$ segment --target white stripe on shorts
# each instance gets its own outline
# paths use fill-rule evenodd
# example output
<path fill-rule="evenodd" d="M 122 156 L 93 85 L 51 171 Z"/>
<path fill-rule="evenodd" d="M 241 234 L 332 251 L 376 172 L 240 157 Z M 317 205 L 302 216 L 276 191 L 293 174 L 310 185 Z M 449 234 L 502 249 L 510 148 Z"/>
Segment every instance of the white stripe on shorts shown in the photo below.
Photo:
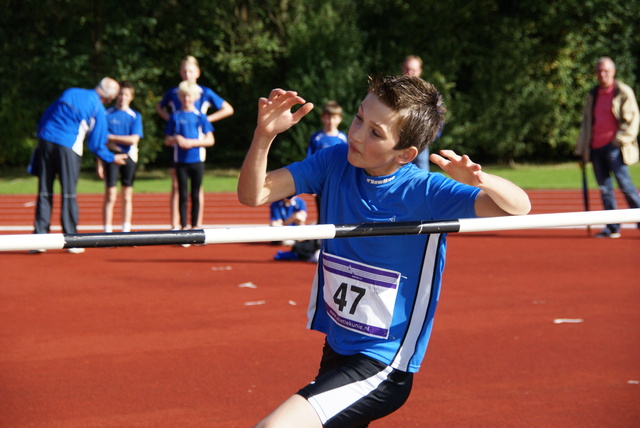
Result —
<path fill-rule="evenodd" d="M 313 407 L 324 425 L 330 419 L 352 405 L 359 400 L 368 395 L 379 387 L 381 383 L 388 379 L 388 375 L 393 371 L 393 367 L 387 366 L 384 370 L 369 378 L 342 386 L 311 397 L 307 400 Z"/>

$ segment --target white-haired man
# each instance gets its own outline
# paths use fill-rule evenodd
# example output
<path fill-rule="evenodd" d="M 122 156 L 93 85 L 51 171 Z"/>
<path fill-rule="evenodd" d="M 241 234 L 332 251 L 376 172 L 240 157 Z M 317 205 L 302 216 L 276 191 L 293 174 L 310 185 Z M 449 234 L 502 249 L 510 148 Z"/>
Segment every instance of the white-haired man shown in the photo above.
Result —
<path fill-rule="evenodd" d="M 76 199 L 76 185 L 79 177 L 85 137 L 87 138 L 89 149 L 97 156 L 107 163 L 125 164 L 126 155 L 112 153 L 107 147 L 107 124 L 104 105 L 112 101 L 119 93 L 119 83 L 113 79 L 106 76 L 94 89 L 70 88 L 65 90 L 59 98 L 47 108 L 38 125 L 38 154 L 32 166 L 33 173 L 38 176 L 38 193 L 34 225 L 35 233 L 48 233 L 50 229 L 50 219 L 52 210 L 53 186 L 57 175 L 60 181 L 62 194 L 61 217 L 62 228 L 65 233 L 77 233 L 78 207 Z M 82 249 L 70 249 L 71 253 L 82 252 Z"/>
<path fill-rule="evenodd" d="M 597 182 L 600 188 L 603 205 L 606 210 L 616 209 L 617 205 L 613 187 L 613 176 L 614 176 L 630 208 L 640 208 L 640 198 L 630 176 L 628 165 L 638 162 L 639 151 L 637 138 L 640 124 L 640 111 L 633 90 L 627 85 L 615 78 L 616 70 L 613 60 L 608 57 L 602 57 L 597 61 L 595 70 L 598 83 L 588 94 L 584 108 L 581 130 L 577 143 L 576 154 L 580 156 L 585 163 L 591 161 Z M 620 224 L 609 224 L 595 236 L 599 238 L 620 238 Z"/>

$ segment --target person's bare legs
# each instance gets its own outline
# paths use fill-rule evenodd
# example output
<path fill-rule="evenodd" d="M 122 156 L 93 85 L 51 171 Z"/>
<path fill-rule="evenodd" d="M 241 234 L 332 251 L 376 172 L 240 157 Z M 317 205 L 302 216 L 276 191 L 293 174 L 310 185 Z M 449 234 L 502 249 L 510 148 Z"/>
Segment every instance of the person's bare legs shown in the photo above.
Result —
<path fill-rule="evenodd" d="M 269 415 L 264 419 L 254 426 L 256 428 L 322 428 L 322 424 L 314 409 L 306 399 L 299 395 L 293 395 L 277 408 Z"/>
<path fill-rule="evenodd" d="M 103 217 L 104 231 L 109 233 L 112 232 L 113 212 L 114 207 L 117 199 L 117 186 L 110 186 L 105 188 L 105 196 L 103 208 Z"/>
<path fill-rule="evenodd" d="M 171 188 L 170 204 L 171 216 L 170 220 L 172 229 L 181 229 L 180 222 L 179 207 L 179 203 L 178 184 L 175 167 L 171 167 L 170 172 L 172 181 Z"/>
<path fill-rule="evenodd" d="M 122 231 L 125 232 L 131 232 L 132 216 L 132 208 L 133 190 L 133 186 L 122 186 L 122 220 L 123 218 Z"/>

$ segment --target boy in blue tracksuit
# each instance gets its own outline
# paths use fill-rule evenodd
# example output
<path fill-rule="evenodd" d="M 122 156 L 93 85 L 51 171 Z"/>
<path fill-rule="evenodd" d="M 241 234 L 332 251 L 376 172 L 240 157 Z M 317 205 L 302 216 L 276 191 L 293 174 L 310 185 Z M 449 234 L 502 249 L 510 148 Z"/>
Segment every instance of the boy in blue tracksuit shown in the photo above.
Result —
<path fill-rule="evenodd" d="M 322 198 L 321 217 L 334 224 L 431 220 L 483 216 L 519 215 L 529 213 L 530 203 L 525 192 L 510 182 L 485 172 L 468 158 L 447 150 L 430 156 L 451 178 L 419 169 L 411 161 L 434 139 L 444 120 L 444 107 L 441 96 L 434 86 L 413 75 L 371 79 L 369 92 L 362 102 L 349 130 L 347 145 L 338 145 L 319 151 L 316 155 L 278 170 L 267 172 L 267 156 L 275 137 L 295 124 L 314 107 L 295 92 L 275 89 L 258 103 L 258 123 L 239 178 L 238 195 L 241 202 L 253 206 L 269 203 L 287 195 L 304 193 L 317 194 Z M 288 399 L 256 426 L 322 427 L 361 427 L 398 409 L 408 399 L 414 374 L 420 368 L 430 335 L 441 285 L 446 245 L 446 234 L 406 236 L 341 238 L 324 241 L 311 293 L 308 327 L 326 334 L 326 340 L 318 374 L 315 380 Z"/>

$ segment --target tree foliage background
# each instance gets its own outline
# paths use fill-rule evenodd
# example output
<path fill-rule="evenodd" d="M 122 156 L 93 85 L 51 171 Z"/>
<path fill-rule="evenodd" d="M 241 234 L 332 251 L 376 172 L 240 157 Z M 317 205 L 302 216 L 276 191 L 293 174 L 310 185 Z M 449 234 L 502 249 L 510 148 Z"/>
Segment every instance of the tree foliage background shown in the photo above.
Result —
<path fill-rule="evenodd" d="M 251 139 L 256 115 L 257 99 L 276 87 L 296 90 L 319 107 L 329 99 L 336 99 L 346 110 L 342 128 L 346 131 L 366 91 L 368 74 L 399 74 L 401 60 L 408 54 L 417 54 L 425 61 L 423 77 L 435 84 L 444 95 L 449 112 L 444 133 L 432 149 L 451 148 L 484 162 L 553 162 L 571 159 L 586 91 L 595 83 L 593 69 L 596 59 L 607 54 L 615 60 L 619 78 L 638 90 L 640 62 L 640 3 L 609 0 L 451 0 L 447 2 L 429 0 L 141 0 L 131 2 L 100 0 L 0 0 L 3 12 L 0 17 L 0 130 L 0 166 L 24 166 L 36 142 L 35 131 L 42 111 L 68 87 L 93 87 L 104 75 L 134 82 L 138 95 L 131 106 L 143 114 L 146 135 L 141 144 L 141 162 L 148 167 L 168 166 L 168 151 L 162 147 L 164 124 L 153 109 L 166 90 L 179 84 L 179 61 L 188 54 L 198 57 L 203 73 L 198 83 L 212 88 L 235 107 L 235 115 L 216 124 L 216 146 L 209 152 L 208 163 L 221 167 L 239 167 Z M 296 127 L 279 138 L 272 155 L 272 168 L 304 157 L 309 135 L 321 127 L 318 107 Z M 85 165 L 92 165 L 92 156 L 85 155 Z"/>

